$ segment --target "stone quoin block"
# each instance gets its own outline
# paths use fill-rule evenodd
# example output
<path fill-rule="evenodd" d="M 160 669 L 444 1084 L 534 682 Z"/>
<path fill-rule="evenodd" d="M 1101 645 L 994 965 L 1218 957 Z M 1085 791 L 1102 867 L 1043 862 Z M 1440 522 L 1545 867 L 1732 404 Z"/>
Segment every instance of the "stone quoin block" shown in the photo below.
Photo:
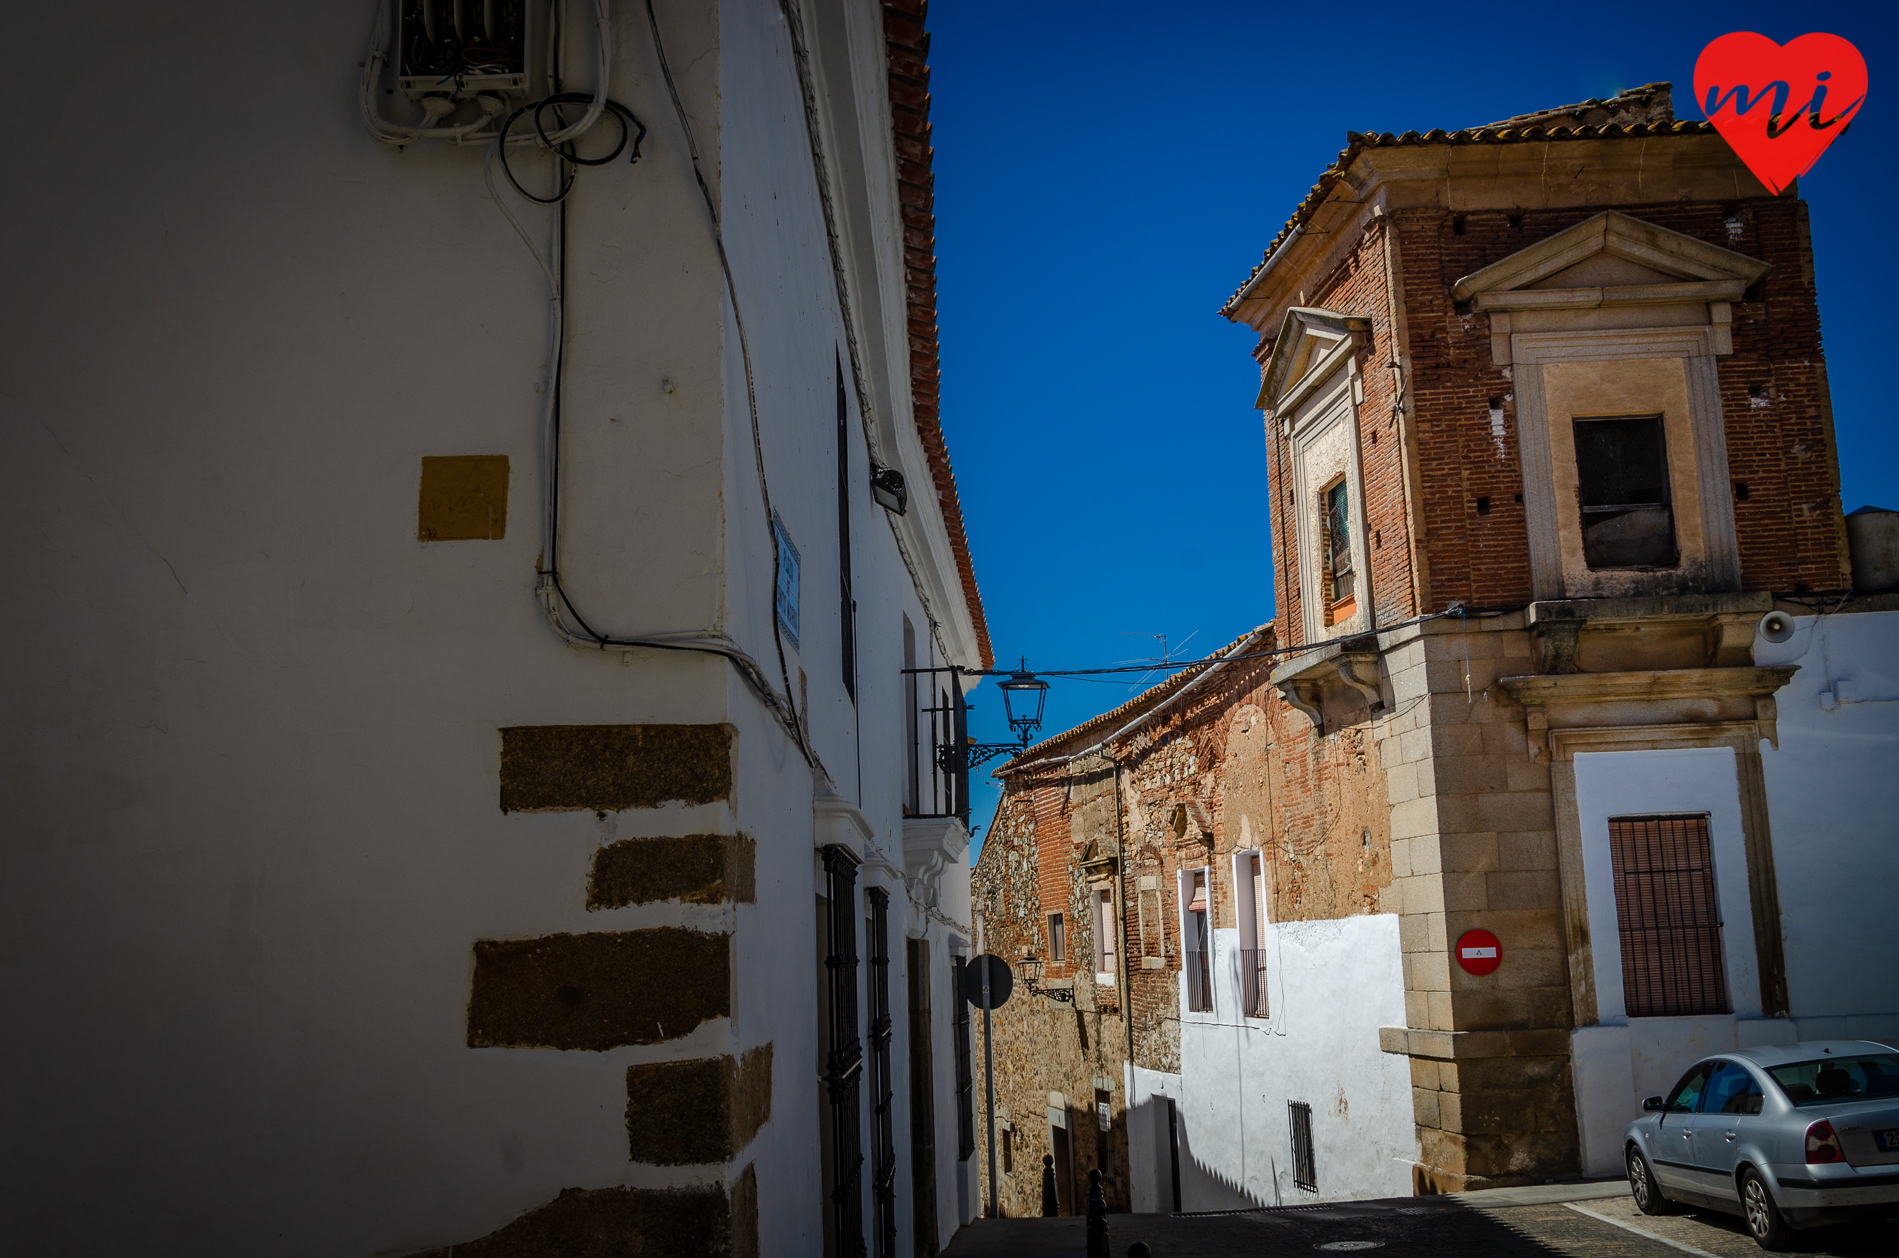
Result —
<path fill-rule="evenodd" d="M 474 974 L 468 1009 L 467 1043 L 471 1047 L 544 1048 L 597 1051 L 625 1045 L 658 1043 L 682 1037 L 707 1020 L 730 1015 L 730 935 L 669 928 L 647 930 L 554 935 L 520 940 L 476 940 Z"/>
<path fill-rule="evenodd" d="M 738 1062 L 729 1056 L 685 1061 L 635 1064 L 627 1069 L 627 1127 L 631 1161 L 657 1165 L 723 1164 L 744 1150 L 771 1114 L 773 1046 L 769 1043 L 746 1051 Z"/>
<path fill-rule="evenodd" d="M 487 1236 L 415 1255 L 419 1258 L 622 1258 L 628 1255 L 666 1255 L 670 1258 L 755 1258 L 758 1253 L 756 1174 L 749 1164 L 728 1191 L 724 1184 L 674 1189 L 566 1189 L 552 1201 L 531 1209 Z"/>
<path fill-rule="evenodd" d="M 733 775 L 732 758 L 733 728 L 728 725 L 551 725 L 503 727 L 499 781 L 502 812 L 583 810 L 606 811 L 656 807 L 665 803 L 707 804 L 731 797 Z"/>
<path fill-rule="evenodd" d="M 755 902 L 756 842 L 746 836 L 702 835 L 621 840 L 596 850 L 589 878 L 587 908 L 597 910 L 674 900 L 700 904 Z"/>

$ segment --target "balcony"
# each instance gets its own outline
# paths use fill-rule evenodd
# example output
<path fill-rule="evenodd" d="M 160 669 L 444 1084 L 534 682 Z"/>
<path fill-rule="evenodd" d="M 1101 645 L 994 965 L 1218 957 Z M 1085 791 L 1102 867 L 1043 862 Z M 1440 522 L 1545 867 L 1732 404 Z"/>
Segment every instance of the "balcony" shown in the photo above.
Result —
<path fill-rule="evenodd" d="M 952 667 L 903 669 L 907 743 L 905 811 L 908 817 L 919 819 L 956 819 L 967 829 L 969 808 L 967 738 L 967 708 L 959 669 Z"/>
<path fill-rule="evenodd" d="M 1182 953 L 1187 983 L 1187 1009 L 1193 1012 L 1212 1012 L 1213 1006 L 1210 973 L 1210 953 L 1205 950 L 1186 950 Z"/>
<path fill-rule="evenodd" d="M 1264 1018 L 1269 1017 L 1267 993 L 1266 952 L 1260 949 L 1244 949 L 1239 951 L 1239 979 L 1243 1017 Z"/>

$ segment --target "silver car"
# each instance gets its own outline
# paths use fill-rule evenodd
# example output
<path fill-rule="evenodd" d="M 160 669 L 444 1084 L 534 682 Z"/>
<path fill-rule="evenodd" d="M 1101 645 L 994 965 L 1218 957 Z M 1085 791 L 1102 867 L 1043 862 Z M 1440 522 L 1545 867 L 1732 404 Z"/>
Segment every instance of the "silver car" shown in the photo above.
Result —
<path fill-rule="evenodd" d="M 1626 1127 L 1625 1162 L 1634 1201 L 1645 1214 L 1664 1213 L 1674 1202 L 1714 1208 L 1743 1217 L 1754 1239 L 1767 1250 L 1784 1248 L 1791 1230 L 1899 1211 L 1899 1050 L 1869 1041 L 1815 1041 L 1735 1050 L 1696 1062 L 1666 1096 L 1646 1098 L 1643 1115 Z"/>

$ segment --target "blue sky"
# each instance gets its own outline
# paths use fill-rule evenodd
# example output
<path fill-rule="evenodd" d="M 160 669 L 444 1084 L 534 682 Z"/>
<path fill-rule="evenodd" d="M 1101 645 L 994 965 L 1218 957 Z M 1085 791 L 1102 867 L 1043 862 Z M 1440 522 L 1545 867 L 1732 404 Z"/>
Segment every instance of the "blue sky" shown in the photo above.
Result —
<path fill-rule="evenodd" d="M 1253 336 L 1214 314 L 1353 130 L 1456 129 L 1664 79 L 1675 83 L 1677 117 L 1700 118 L 1691 101 L 1693 62 L 1706 42 L 1731 30 L 1755 30 L 1783 42 L 1815 28 L 1853 40 L 1869 62 L 1869 104 L 1800 185 L 1810 205 L 1846 507 L 1899 504 L 1899 453 L 1881 343 L 1899 287 L 1899 250 L 1888 213 L 1899 201 L 1880 95 L 1898 40 L 1873 5 L 1831 7 L 1808 28 L 1795 5 L 1662 5 L 1640 11 L 1482 10 L 1435 5 L 1099 4 L 1092 6 L 940 0 L 930 10 L 943 413 L 998 661 L 1025 655 L 1033 668 L 1091 667 L 1156 654 L 1156 633 L 1195 656 L 1272 617 L 1273 597 Z M 1056 680 L 1043 733 L 1057 732 L 1126 700 L 1129 684 Z M 973 737 L 1003 738 L 1001 699 L 991 683 L 974 693 Z M 986 832 L 996 794 L 979 792 L 971 820 Z"/>

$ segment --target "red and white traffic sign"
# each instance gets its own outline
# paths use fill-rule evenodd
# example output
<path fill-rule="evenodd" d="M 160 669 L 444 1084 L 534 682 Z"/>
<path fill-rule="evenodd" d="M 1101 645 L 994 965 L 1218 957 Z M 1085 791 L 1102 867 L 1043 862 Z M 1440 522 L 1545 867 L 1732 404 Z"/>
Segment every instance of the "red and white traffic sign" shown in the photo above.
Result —
<path fill-rule="evenodd" d="M 1484 929 L 1472 929 L 1461 935 L 1455 946 L 1455 952 L 1458 963 L 1465 971 L 1474 975 L 1488 975 L 1499 967 L 1501 959 L 1501 943 L 1494 934 Z"/>

